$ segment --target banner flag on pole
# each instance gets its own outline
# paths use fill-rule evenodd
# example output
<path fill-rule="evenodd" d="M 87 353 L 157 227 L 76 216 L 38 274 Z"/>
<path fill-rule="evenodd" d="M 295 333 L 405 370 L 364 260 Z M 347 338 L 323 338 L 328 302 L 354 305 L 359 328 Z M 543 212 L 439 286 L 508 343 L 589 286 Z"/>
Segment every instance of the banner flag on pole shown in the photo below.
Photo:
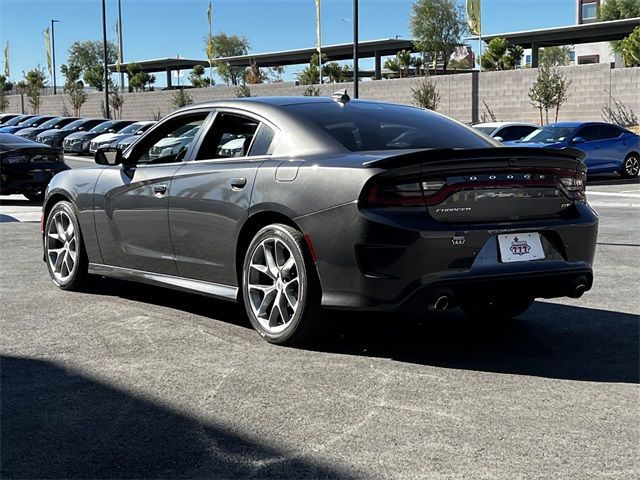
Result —
<path fill-rule="evenodd" d="M 49 74 L 51 75 L 53 74 L 52 63 L 51 53 L 51 49 L 50 34 L 48 26 L 44 31 L 43 34 L 45 40 L 45 44 L 47 61 L 47 66 Z"/>
<path fill-rule="evenodd" d="M 315 0 L 316 6 L 316 17 L 317 43 L 316 48 L 320 56 L 321 52 L 321 13 L 320 0 Z"/>
<path fill-rule="evenodd" d="M 117 54 L 116 61 L 116 70 L 119 74 L 120 72 L 122 60 L 121 56 L 120 39 L 120 28 L 119 19 L 117 18 L 115 23 L 116 43 L 116 56 Z"/>
<path fill-rule="evenodd" d="M 467 14 L 468 18 L 468 27 L 471 34 L 480 36 L 482 31 L 481 20 L 481 0 L 467 0 L 466 7 Z"/>
<path fill-rule="evenodd" d="M 4 50 L 4 74 L 7 78 L 8 80 L 10 76 L 9 57 L 9 43 L 8 41 Z"/>

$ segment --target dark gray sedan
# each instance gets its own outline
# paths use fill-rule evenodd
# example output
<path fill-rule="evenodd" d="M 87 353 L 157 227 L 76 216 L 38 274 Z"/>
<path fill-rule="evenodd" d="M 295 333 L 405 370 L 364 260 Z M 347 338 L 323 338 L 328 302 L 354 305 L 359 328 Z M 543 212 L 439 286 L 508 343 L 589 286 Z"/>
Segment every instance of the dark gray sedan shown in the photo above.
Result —
<path fill-rule="evenodd" d="M 322 309 L 438 311 L 457 306 L 473 317 L 484 319 L 513 316 L 525 311 L 536 297 L 580 296 L 591 288 L 598 219 L 585 200 L 583 154 L 575 149 L 555 150 L 507 148 L 457 122 L 436 113 L 412 107 L 356 100 L 340 93 L 332 98 L 283 97 L 238 99 L 189 106 L 166 117 L 124 151 L 97 151 L 98 168 L 78 169 L 57 175 L 49 186 L 44 207 L 43 239 L 46 264 L 53 281 L 62 289 L 82 289 L 89 274 L 122 278 L 242 302 L 253 327 L 270 342 L 289 345 L 310 338 L 320 323 Z M 185 143 L 184 132 L 194 132 Z"/>

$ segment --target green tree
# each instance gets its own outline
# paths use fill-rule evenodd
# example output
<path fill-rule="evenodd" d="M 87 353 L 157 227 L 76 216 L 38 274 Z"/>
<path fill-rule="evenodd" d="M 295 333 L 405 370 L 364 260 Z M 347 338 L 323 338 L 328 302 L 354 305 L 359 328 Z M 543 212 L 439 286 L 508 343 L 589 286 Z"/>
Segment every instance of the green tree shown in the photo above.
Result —
<path fill-rule="evenodd" d="M 411 66 L 412 61 L 411 52 L 407 50 L 403 50 L 396 53 L 396 59 L 397 57 L 399 67 L 404 71 L 404 77 L 409 77 L 409 70 Z"/>
<path fill-rule="evenodd" d="M 528 94 L 533 106 L 539 110 L 540 114 L 540 124 L 544 125 L 543 114 L 544 109 L 546 121 L 548 122 L 548 112 L 551 108 L 555 110 L 555 121 L 557 121 L 560 108 L 567 100 L 570 83 L 563 74 L 559 72 L 557 68 L 542 64 L 538 70 L 538 75 Z"/>
<path fill-rule="evenodd" d="M 189 76 L 189 80 L 194 87 L 199 88 L 207 87 L 211 85 L 211 79 L 207 77 L 204 77 L 205 72 L 205 68 L 201 65 L 196 65 L 192 70 Z"/>
<path fill-rule="evenodd" d="M 109 104 L 111 108 L 115 113 L 114 118 L 118 119 L 122 119 L 122 112 L 125 101 L 124 95 L 120 94 L 120 89 L 117 87 L 109 91 Z"/>
<path fill-rule="evenodd" d="M 172 95 L 172 104 L 177 108 L 181 108 L 185 106 L 193 104 L 193 98 L 183 89 L 181 88 L 174 91 Z"/>
<path fill-rule="evenodd" d="M 415 0 L 410 21 L 411 32 L 418 48 L 425 53 L 431 53 L 435 59 L 441 54 L 445 73 L 451 56 L 454 51 L 466 29 L 465 17 L 461 5 L 454 0 Z"/>
<path fill-rule="evenodd" d="M 320 96 L 320 88 L 312 85 L 309 85 L 305 90 L 303 93 L 303 96 Z"/>
<path fill-rule="evenodd" d="M 624 62 L 627 67 L 640 67 L 640 27 L 636 27 L 631 34 L 620 42 L 619 46 L 619 50 L 622 56 Z"/>
<path fill-rule="evenodd" d="M 234 35 L 227 35 L 225 32 L 220 34 L 208 36 L 205 40 L 205 51 L 211 64 L 216 67 L 218 74 L 227 84 L 238 85 L 244 80 L 245 71 L 245 67 L 233 66 L 221 61 L 216 61 L 215 58 L 238 56 L 247 54 L 249 49 L 249 42 L 245 37 L 241 37 Z"/>
<path fill-rule="evenodd" d="M 599 21 L 608 21 L 631 18 L 640 17 L 640 0 L 607 0 L 606 3 L 602 3 L 598 10 L 597 17 Z M 619 54 L 623 57 L 626 66 L 632 66 L 627 63 L 626 58 L 630 58 L 628 53 L 626 57 L 623 52 L 622 41 L 612 41 L 610 43 L 612 51 Z"/>
<path fill-rule="evenodd" d="M 267 79 L 271 82 L 278 83 L 283 81 L 283 76 L 285 72 L 285 67 L 278 65 L 268 68 L 267 73 Z"/>
<path fill-rule="evenodd" d="M 421 76 L 423 72 L 424 64 L 424 60 L 421 56 L 411 57 L 410 63 L 415 69 L 415 73 L 417 76 Z M 450 62 L 450 66 L 451 64 L 453 62 Z"/>
<path fill-rule="evenodd" d="M 250 97 L 252 96 L 251 91 L 247 84 L 244 82 L 234 88 L 234 91 L 236 98 L 241 98 Z"/>
<path fill-rule="evenodd" d="M 297 74 L 298 80 L 302 85 L 309 85 L 318 84 L 320 80 L 319 61 L 319 57 L 317 53 L 314 53 L 310 60 L 310 64 L 301 72 Z M 328 57 L 323 53 L 323 66 L 327 63 Z"/>
<path fill-rule="evenodd" d="M 8 80 L 4 75 L 0 75 L 0 113 L 4 113 L 9 107 L 9 101 L 7 97 L 7 92 L 13 88 L 13 83 Z"/>
<path fill-rule="evenodd" d="M 46 86 L 46 78 L 43 70 L 38 64 L 38 66 L 30 70 L 24 74 L 24 80 L 19 83 L 19 87 L 26 93 L 33 113 L 35 114 L 39 113 L 39 107 L 40 109 L 42 89 Z"/>
<path fill-rule="evenodd" d="M 254 61 L 252 61 L 249 68 L 246 70 L 245 75 L 246 83 L 253 84 L 260 84 L 264 82 L 265 76 L 261 69 L 257 65 Z"/>
<path fill-rule="evenodd" d="M 136 91 L 140 91 L 151 90 L 152 86 L 155 82 L 155 76 L 143 71 L 141 66 L 137 63 L 133 63 L 128 65 L 127 70 L 129 86 Z"/>
<path fill-rule="evenodd" d="M 416 89 L 412 89 L 413 104 L 417 106 L 431 110 L 436 110 L 437 107 L 440 101 L 440 96 L 435 82 L 428 76 L 419 82 Z"/>
<path fill-rule="evenodd" d="M 329 78 L 329 82 L 337 83 L 344 82 L 350 77 L 350 68 L 346 65 L 342 66 L 336 62 L 329 62 L 323 65 L 323 75 Z"/>
<path fill-rule="evenodd" d="M 78 41 L 73 43 L 69 49 L 67 64 L 79 67 L 85 83 L 101 91 L 104 87 L 103 42 L 96 39 L 96 41 Z M 107 41 L 107 63 L 111 64 L 116 62 L 117 55 L 116 45 L 113 42 Z"/>
<path fill-rule="evenodd" d="M 392 77 L 398 77 L 402 78 L 402 69 L 397 58 L 395 57 L 393 58 L 389 58 L 385 60 L 384 64 L 384 68 L 392 72 Z"/>
<path fill-rule="evenodd" d="M 544 64 L 550 66 L 565 66 L 570 64 L 570 49 L 565 46 L 555 46 L 551 47 L 546 47 L 540 50 L 540 58 L 539 63 Z"/>
<path fill-rule="evenodd" d="M 607 21 L 631 18 L 640 17 L 640 2 L 637 0 L 607 0 L 604 4 L 603 2 L 598 10 L 597 17 L 599 21 Z"/>
<path fill-rule="evenodd" d="M 522 47 L 514 45 L 503 38 L 498 37 L 490 41 L 481 59 L 481 63 L 484 70 L 506 70 L 513 69 L 520 65 L 523 52 Z"/>
<path fill-rule="evenodd" d="M 77 65 L 71 64 L 69 65 L 62 65 L 61 70 L 65 78 L 65 83 L 63 89 L 66 94 L 69 95 L 69 99 L 74 112 L 74 116 L 80 116 L 81 107 L 87 101 L 87 94 L 84 89 L 84 85 L 80 79 L 81 73 L 81 68 Z"/>

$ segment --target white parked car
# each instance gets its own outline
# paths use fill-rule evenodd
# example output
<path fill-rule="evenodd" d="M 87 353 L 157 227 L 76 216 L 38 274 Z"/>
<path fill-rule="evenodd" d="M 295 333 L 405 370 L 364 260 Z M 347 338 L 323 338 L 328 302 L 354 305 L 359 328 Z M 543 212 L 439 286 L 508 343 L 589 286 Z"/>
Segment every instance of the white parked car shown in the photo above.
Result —
<path fill-rule="evenodd" d="M 476 129 L 500 142 L 519 140 L 540 127 L 536 125 L 528 123 L 518 122 L 493 122 L 489 123 L 481 123 L 472 126 Z"/>
<path fill-rule="evenodd" d="M 98 149 L 114 147 L 123 140 L 131 136 L 140 135 L 157 122 L 153 121 L 141 121 L 132 124 L 115 133 L 106 133 L 98 136 L 91 141 L 89 148 L 90 153 L 95 153 Z"/>

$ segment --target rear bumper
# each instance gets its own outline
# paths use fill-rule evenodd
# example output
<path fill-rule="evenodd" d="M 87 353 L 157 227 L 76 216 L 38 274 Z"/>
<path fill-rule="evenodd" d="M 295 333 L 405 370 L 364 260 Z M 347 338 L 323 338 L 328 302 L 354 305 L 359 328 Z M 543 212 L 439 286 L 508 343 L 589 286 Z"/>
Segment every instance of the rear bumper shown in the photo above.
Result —
<path fill-rule="evenodd" d="M 11 194 L 19 194 L 30 191 L 36 191 L 43 190 L 57 173 L 71 169 L 68 165 L 61 162 L 56 163 L 42 164 L 35 168 L 31 166 L 19 164 L 10 166 L 4 166 L 0 171 L 0 194 L 6 195 Z"/>
<path fill-rule="evenodd" d="M 317 267 L 323 290 L 322 305 L 327 308 L 366 310 L 425 310 L 433 297 L 444 291 L 456 300 L 478 297 L 520 295 L 548 298 L 570 296 L 574 293 L 577 283 L 583 283 L 587 291 L 593 282 L 592 266 L 598 229 L 598 217 L 587 204 L 577 204 L 571 219 L 550 219 L 533 222 L 505 223 L 490 225 L 448 225 L 437 222 L 418 211 L 389 210 L 383 214 L 359 211 L 355 203 L 296 219 L 304 233 L 309 233 L 318 257 Z M 497 239 L 499 233 L 540 232 L 546 260 L 502 264 L 499 258 Z"/>

